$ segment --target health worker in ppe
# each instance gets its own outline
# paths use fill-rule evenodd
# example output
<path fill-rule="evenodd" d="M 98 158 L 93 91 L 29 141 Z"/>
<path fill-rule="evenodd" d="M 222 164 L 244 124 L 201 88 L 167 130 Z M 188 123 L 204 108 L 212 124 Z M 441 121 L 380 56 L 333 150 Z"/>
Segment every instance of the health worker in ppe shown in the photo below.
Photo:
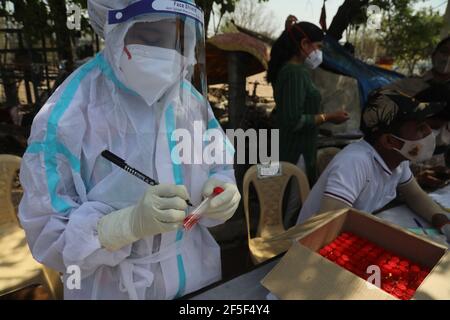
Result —
<path fill-rule="evenodd" d="M 198 156 L 211 140 L 207 138 L 210 130 L 219 132 L 224 157 L 234 152 L 214 116 L 206 98 L 203 11 L 192 1 L 144 0 L 87 0 L 91 24 L 96 32 L 105 39 L 105 49 L 71 75 L 53 94 L 34 120 L 28 148 L 24 156 L 20 174 L 24 195 L 19 208 L 19 217 L 35 259 L 63 274 L 65 299 L 173 299 L 195 291 L 221 279 L 220 249 L 207 228 L 221 224 L 232 217 L 240 201 L 240 195 L 235 184 L 233 166 L 224 161 L 187 163 L 178 159 L 176 132 L 194 133 L 195 126 L 200 127 L 201 144 L 193 143 L 191 149 L 183 151 Z M 181 226 L 188 212 L 187 200 L 197 205 L 219 185 L 225 191 L 212 200 L 205 215 L 193 229 L 186 231 Z M 125 160 L 131 166 L 161 183 L 152 187 L 101 157 L 103 150 L 108 150 Z M 66 271 L 69 266 L 80 267 L 81 284 L 74 289 L 66 284 L 69 276 Z"/>

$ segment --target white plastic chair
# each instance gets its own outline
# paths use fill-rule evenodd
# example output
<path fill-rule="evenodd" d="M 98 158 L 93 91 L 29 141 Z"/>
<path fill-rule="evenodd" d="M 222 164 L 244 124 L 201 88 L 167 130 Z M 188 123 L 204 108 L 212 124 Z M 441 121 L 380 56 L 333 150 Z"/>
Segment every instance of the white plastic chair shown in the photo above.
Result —
<path fill-rule="evenodd" d="M 274 237 L 280 235 L 286 231 L 283 224 L 283 213 L 282 209 L 284 194 L 291 178 L 295 178 L 299 186 L 298 196 L 303 205 L 310 191 L 309 182 L 304 172 L 295 165 L 285 162 L 280 162 L 282 169 L 282 175 L 261 180 L 257 178 L 257 165 L 252 167 L 245 173 L 243 184 L 243 189 L 244 211 L 246 219 L 248 239 L 248 244 L 251 258 L 254 264 L 259 264 L 280 254 L 288 250 L 291 245 L 291 241 L 287 240 L 277 241 L 269 241 Z M 256 237 L 252 239 L 250 224 L 251 220 L 250 215 L 249 195 L 250 185 L 254 186 L 258 197 L 260 208 L 260 218 L 258 224 Z"/>
<path fill-rule="evenodd" d="M 41 285 L 47 290 L 52 299 L 62 299 L 63 295 L 63 289 L 59 274 L 55 271 L 38 263 L 32 256 L 27 243 L 25 233 L 19 223 L 12 198 L 12 185 L 15 178 L 20 167 L 21 158 L 13 155 L 0 155 L 0 296 L 9 294 L 18 290 L 32 286 Z"/>

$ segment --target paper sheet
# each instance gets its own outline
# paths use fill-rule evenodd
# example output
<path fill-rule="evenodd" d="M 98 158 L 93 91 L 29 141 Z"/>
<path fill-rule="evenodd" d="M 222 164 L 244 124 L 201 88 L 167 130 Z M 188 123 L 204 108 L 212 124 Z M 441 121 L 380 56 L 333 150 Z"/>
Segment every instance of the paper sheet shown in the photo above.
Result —
<path fill-rule="evenodd" d="M 430 197 L 444 208 L 450 211 L 450 185 L 446 187 L 430 194 Z"/>

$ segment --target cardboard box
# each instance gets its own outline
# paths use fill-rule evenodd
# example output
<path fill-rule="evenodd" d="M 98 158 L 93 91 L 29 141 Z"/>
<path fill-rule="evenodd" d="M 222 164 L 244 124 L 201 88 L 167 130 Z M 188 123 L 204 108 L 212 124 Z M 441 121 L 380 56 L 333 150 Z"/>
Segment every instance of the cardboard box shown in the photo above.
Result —
<path fill-rule="evenodd" d="M 350 232 L 360 236 L 386 249 L 432 270 L 428 276 L 418 289 L 413 299 L 423 300 L 428 299 L 450 299 L 450 256 L 446 247 L 368 214 L 350 209 L 319 215 L 308 221 L 303 225 L 296 226 L 274 240 L 291 239 L 295 242 L 290 249 L 277 265 L 261 282 L 263 286 L 280 299 L 297 300 L 395 300 L 396 298 L 377 287 L 319 255 L 316 251 L 335 240 L 342 232 Z"/>

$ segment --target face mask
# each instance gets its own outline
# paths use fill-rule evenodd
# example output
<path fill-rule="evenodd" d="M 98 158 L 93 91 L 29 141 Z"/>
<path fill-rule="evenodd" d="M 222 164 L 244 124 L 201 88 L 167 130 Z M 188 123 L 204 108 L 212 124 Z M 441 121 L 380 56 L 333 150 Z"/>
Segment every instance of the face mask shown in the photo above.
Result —
<path fill-rule="evenodd" d="M 435 70 L 441 74 L 450 74 L 450 56 L 448 57 L 437 57 L 435 58 L 433 63 Z"/>
<path fill-rule="evenodd" d="M 321 50 L 317 49 L 313 50 L 308 56 L 305 61 L 305 65 L 309 68 L 313 70 L 315 69 L 321 65 L 323 61 L 323 54 Z"/>
<path fill-rule="evenodd" d="M 441 138 L 442 143 L 446 145 L 450 145 L 450 123 L 449 123 L 444 127 L 442 128 L 441 133 L 440 140 Z"/>
<path fill-rule="evenodd" d="M 436 137 L 438 142 L 441 144 L 448 145 L 450 145 L 450 123 L 449 123 L 442 128 L 443 129 L 437 130 L 433 130 L 433 135 L 434 133 Z"/>
<path fill-rule="evenodd" d="M 415 163 L 419 163 L 431 159 L 434 153 L 436 146 L 436 139 L 433 133 L 431 134 L 424 138 L 420 140 L 414 141 L 406 140 L 398 137 L 394 135 L 393 136 L 397 139 L 404 142 L 403 148 L 399 149 L 393 148 L 407 159 Z"/>
<path fill-rule="evenodd" d="M 441 133 L 441 130 L 438 130 L 432 129 L 432 133 L 436 139 Z"/>
<path fill-rule="evenodd" d="M 167 90 L 180 79 L 184 67 L 185 59 L 177 51 L 158 47 L 139 45 L 130 45 L 126 47 L 128 53 L 124 51 L 120 60 L 120 68 L 123 73 L 127 87 L 133 90 L 137 93 L 146 101 L 148 105 L 153 105 L 156 101 L 160 99 Z"/>

